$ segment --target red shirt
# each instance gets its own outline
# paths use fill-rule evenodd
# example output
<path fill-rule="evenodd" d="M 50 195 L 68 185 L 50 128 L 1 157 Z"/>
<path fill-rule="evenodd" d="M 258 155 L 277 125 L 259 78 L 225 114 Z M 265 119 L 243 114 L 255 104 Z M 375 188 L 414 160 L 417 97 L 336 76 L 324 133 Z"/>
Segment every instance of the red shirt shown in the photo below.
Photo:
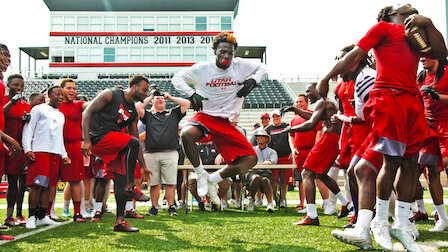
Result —
<path fill-rule="evenodd" d="M 5 86 L 2 80 L 0 80 L 0 104 L 2 104 L 2 106 L 0 106 L 0 130 L 3 131 L 4 131 L 5 123 L 4 110 L 3 105 L 5 104 L 4 100 L 5 92 Z M 1 143 L 1 139 L 0 141 Z"/>
<path fill-rule="evenodd" d="M 416 78 L 418 65 L 418 61 L 421 55 L 418 52 L 411 48 L 405 38 L 405 30 L 403 26 L 396 24 L 380 21 L 370 29 L 367 33 L 359 42 L 357 46 L 364 50 L 366 53 L 373 48 L 377 62 L 377 77 L 373 88 L 391 88 L 408 91 L 417 94 L 418 92 L 416 82 Z"/>
<path fill-rule="evenodd" d="M 352 105 L 352 101 L 354 101 L 355 83 L 355 82 L 351 80 L 346 82 L 344 81 L 338 84 L 335 91 L 337 94 L 342 104 L 343 111 L 345 116 L 356 116 L 355 108 Z"/>
<path fill-rule="evenodd" d="M 64 101 L 59 107 L 59 111 L 63 113 L 65 117 L 65 122 L 64 126 L 63 131 L 64 142 L 68 142 L 80 140 L 82 139 L 82 132 L 81 128 L 82 118 L 82 107 L 85 101 L 73 101 L 72 103 L 68 103 Z"/>
<path fill-rule="evenodd" d="M 430 117 L 438 121 L 448 121 L 448 104 L 438 101 L 433 100 L 429 94 L 424 94 L 421 90 L 421 94 L 423 98 L 425 107 L 425 116 Z M 426 77 L 421 85 L 429 85 L 434 87 L 438 93 L 444 95 L 448 95 L 448 66 L 445 66 L 445 72 L 443 76 L 438 80 L 437 84 L 434 84 L 435 73 L 427 73 Z"/>
<path fill-rule="evenodd" d="M 315 144 L 316 135 L 318 131 L 322 130 L 322 122 L 320 122 L 314 129 L 309 131 L 303 132 L 295 132 L 291 133 L 291 137 L 295 137 L 294 142 L 294 147 L 298 149 L 308 149 L 312 148 Z M 307 121 L 307 120 L 302 117 L 298 115 L 295 115 L 295 116 L 290 123 L 291 127 L 295 126 Z M 310 110 L 306 111 L 312 112 L 314 112 Z"/>
<path fill-rule="evenodd" d="M 23 100 L 19 100 L 15 105 L 12 105 L 6 117 L 6 120 L 4 130 L 5 133 L 20 143 L 22 139 L 22 133 L 23 129 L 22 118 L 25 112 L 30 113 L 31 107 L 28 103 Z M 2 109 L 3 111 L 3 106 L 7 104 L 10 100 L 9 96 L 4 96 Z"/>

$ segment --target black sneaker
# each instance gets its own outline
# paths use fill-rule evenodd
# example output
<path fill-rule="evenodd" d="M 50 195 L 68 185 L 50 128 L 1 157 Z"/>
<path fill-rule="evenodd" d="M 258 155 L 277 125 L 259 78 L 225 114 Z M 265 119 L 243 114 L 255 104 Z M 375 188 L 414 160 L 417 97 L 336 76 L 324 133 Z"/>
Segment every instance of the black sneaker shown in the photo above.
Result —
<path fill-rule="evenodd" d="M 213 212 L 217 212 L 218 210 L 218 208 L 216 204 L 212 202 L 211 205 L 211 211 Z"/>
<path fill-rule="evenodd" d="M 172 205 L 168 208 L 168 212 L 170 216 L 177 216 L 179 215 L 177 211 L 176 210 L 176 209 L 174 205 Z"/>
<path fill-rule="evenodd" d="M 198 203 L 199 211 L 203 211 L 202 212 L 206 210 L 205 207 L 204 202 L 200 202 Z"/>
<path fill-rule="evenodd" d="M 153 216 L 159 215 L 158 214 L 158 209 L 156 207 L 152 206 L 152 208 L 148 211 L 146 215 Z"/>

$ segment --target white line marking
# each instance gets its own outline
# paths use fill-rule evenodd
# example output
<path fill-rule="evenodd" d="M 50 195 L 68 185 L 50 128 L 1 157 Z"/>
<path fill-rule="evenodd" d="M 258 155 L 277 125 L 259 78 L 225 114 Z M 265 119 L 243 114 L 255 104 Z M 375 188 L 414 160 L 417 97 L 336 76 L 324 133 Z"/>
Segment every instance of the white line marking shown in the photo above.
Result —
<path fill-rule="evenodd" d="M 438 248 L 443 247 L 448 247 L 448 242 L 444 241 L 430 241 L 426 242 L 417 242 L 423 250 L 423 251 L 427 252 L 428 251 L 439 251 Z M 397 242 L 398 243 L 394 243 L 394 250 L 392 251 L 406 251 L 401 243 Z"/>
<path fill-rule="evenodd" d="M 51 229 L 65 225 L 70 223 L 73 222 L 73 219 L 68 220 L 63 222 L 60 222 L 60 225 L 52 225 L 42 228 L 29 232 L 25 233 L 15 236 L 15 239 L 13 240 L 0 240 L 0 246 L 9 242 L 11 242 L 19 240 L 23 238 L 46 231 Z"/>

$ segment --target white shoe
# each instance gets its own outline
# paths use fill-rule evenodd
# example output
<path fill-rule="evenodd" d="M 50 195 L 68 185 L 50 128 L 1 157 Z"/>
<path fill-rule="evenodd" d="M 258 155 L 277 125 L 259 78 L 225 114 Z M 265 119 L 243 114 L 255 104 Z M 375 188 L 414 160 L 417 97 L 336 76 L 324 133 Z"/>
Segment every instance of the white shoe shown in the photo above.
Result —
<path fill-rule="evenodd" d="M 61 224 L 50 219 L 50 218 L 48 215 L 46 216 L 42 219 L 38 219 L 36 222 L 36 226 L 49 225 L 59 225 Z"/>
<path fill-rule="evenodd" d="M 337 214 L 338 210 L 336 205 L 332 204 L 329 205 L 324 208 L 324 215 L 333 215 Z"/>
<path fill-rule="evenodd" d="M 82 218 L 86 219 L 91 217 L 91 213 L 89 214 L 83 207 L 80 212 L 80 213 L 82 217 Z"/>
<path fill-rule="evenodd" d="M 237 209 L 241 209 L 241 199 L 237 200 L 236 200 L 235 204 Z"/>
<path fill-rule="evenodd" d="M 371 229 L 376 242 L 383 249 L 387 251 L 391 251 L 393 250 L 393 246 L 390 234 L 390 229 L 389 224 L 388 222 L 384 222 L 382 223 L 378 222 L 376 218 L 374 218 L 371 223 Z"/>
<path fill-rule="evenodd" d="M 35 216 L 31 216 L 27 219 L 26 224 L 27 225 L 25 225 L 27 229 L 35 229 L 36 227 L 36 218 Z"/>
<path fill-rule="evenodd" d="M 255 203 L 254 204 L 254 199 L 251 197 L 250 196 L 248 205 L 247 210 L 250 211 L 254 211 Z"/>
<path fill-rule="evenodd" d="M 223 209 L 229 208 L 229 203 L 225 200 L 224 201 L 222 198 L 221 203 Z"/>
<path fill-rule="evenodd" d="M 342 242 L 349 244 L 354 245 L 364 250 L 370 250 L 373 248 L 372 245 L 372 238 L 370 234 L 370 228 L 359 225 L 356 225 L 355 228 L 350 228 L 343 230 L 345 231 L 339 230 L 333 230 L 331 233 L 335 238 Z"/>
<path fill-rule="evenodd" d="M 307 209 L 306 206 L 304 207 L 300 210 L 297 211 L 298 214 L 306 214 L 307 213 Z"/>
<path fill-rule="evenodd" d="M 273 213 L 275 210 L 274 203 L 272 202 L 270 203 L 268 203 L 266 210 L 266 212 L 271 213 Z"/>
<path fill-rule="evenodd" d="M 209 182 L 207 183 L 208 187 L 208 194 L 212 202 L 213 202 L 218 205 L 221 201 L 217 193 L 217 191 L 216 184 Z"/>
<path fill-rule="evenodd" d="M 178 204 L 177 209 L 185 209 L 186 205 L 186 203 L 184 203 L 184 202 L 180 200 L 179 202 L 178 200 Z"/>
<path fill-rule="evenodd" d="M 279 208 L 286 208 L 286 204 L 284 200 L 283 199 L 280 203 Z"/>
<path fill-rule="evenodd" d="M 197 192 L 200 197 L 203 197 L 207 195 L 208 191 L 208 173 L 204 170 L 203 172 L 199 173 L 197 173 Z"/>
<path fill-rule="evenodd" d="M 59 218 L 56 214 L 55 212 L 51 211 L 50 214 L 49 218 L 51 218 L 53 220 L 59 220 Z"/>
<path fill-rule="evenodd" d="M 263 201 L 258 198 L 256 198 L 255 201 L 255 207 L 259 207 L 263 205 Z"/>
<path fill-rule="evenodd" d="M 439 219 L 436 223 L 434 228 L 433 228 L 428 231 L 432 232 L 441 232 L 447 230 L 448 230 L 448 220 L 445 220 Z"/>
<path fill-rule="evenodd" d="M 410 226 L 408 225 L 407 225 L 402 228 L 398 227 L 399 228 L 393 227 L 391 228 L 390 233 L 393 237 L 397 239 L 404 247 L 407 251 L 414 252 L 418 252 L 423 251 L 421 247 L 416 242 L 406 226 Z"/>

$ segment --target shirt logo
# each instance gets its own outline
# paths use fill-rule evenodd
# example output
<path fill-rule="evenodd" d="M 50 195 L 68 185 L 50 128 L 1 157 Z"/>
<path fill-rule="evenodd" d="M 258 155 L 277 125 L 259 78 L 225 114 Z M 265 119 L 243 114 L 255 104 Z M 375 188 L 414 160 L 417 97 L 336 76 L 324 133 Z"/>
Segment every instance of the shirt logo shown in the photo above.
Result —
<path fill-rule="evenodd" d="M 222 89 L 220 90 L 225 90 L 227 86 L 231 86 L 238 85 L 238 83 L 236 80 L 232 80 L 232 78 L 220 78 L 218 79 L 213 79 L 205 84 L 208 87 L 218 87 Z"/>
<path fill-rule="evenodd" d="M 131 115 L 128 111 L 125 110 L 123 105 L 121 103 L 118 110 L 119 118 L 117 122 L 119 124 L 128 120 L 129 120 L 129 119 Z"/>

